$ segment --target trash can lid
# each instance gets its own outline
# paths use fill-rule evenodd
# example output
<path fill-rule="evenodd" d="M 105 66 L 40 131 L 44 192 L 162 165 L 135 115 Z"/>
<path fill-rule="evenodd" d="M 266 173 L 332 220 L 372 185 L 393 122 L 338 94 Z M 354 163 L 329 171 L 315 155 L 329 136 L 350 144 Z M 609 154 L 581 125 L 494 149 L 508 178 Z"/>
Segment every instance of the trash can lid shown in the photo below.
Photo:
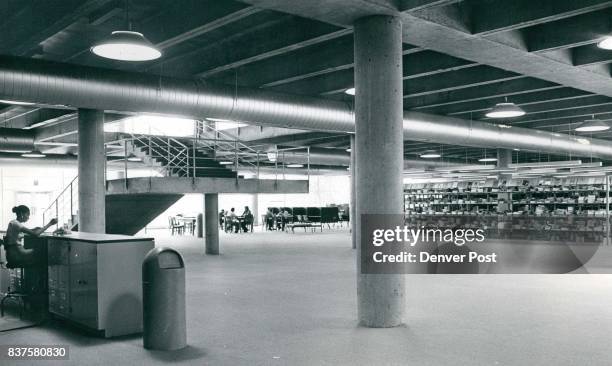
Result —
<path fill-rule="evenodd" d="M 149 252 L 145 257 L 143 263 L 143 267 L 149 267 L 151 266 L 164 269 L 169 269 L 184 268 L 184 262 L 182 257 L 179 252 L 171 248 L 167 247 L 159 247 L 151 250 Z"/>

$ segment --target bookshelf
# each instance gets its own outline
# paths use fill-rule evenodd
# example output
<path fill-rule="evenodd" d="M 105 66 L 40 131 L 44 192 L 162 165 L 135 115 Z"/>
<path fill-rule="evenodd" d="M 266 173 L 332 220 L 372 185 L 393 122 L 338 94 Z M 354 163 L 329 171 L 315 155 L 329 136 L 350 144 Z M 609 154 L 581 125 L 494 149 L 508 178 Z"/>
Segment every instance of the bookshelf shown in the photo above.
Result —
<path fill-rule="evenodd" d="M 481 228 L 486 230 L 488 237 L 536 240 L 586 242 L 599 242 L 608 237 L 610 217 L 609 209 L 610 193 L 608 176 L 591 177 L 513 179 L 501 184 L 495 178 L 478 181 L 408 184 L 404 188 L 404 206 L 407 220 L 411 225 L 443 228 Z"/>

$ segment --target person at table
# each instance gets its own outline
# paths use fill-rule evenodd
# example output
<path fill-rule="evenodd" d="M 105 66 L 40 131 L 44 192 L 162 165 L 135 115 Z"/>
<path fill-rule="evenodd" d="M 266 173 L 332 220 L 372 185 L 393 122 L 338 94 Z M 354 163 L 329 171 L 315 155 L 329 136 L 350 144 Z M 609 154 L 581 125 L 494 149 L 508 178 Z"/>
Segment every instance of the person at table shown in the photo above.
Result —
<path fill-rule="evenodd" d="M 283 232 L 285 230 L 285 226 L 289 223 L 290 220 L 292 215 L 286 209 L 282 212 L 281 221 L 282 228 Z"/>
<path fill-rule="evenodd" d="M 252 226 L 253 220 L 254 222 L 254 217 L 248 206 L 245 206 L 245 208 L 242 214 L 243 220 L 241 225 L 244 232 L 248 232 L 248 229 L 251 224 Z"/>
<path fill-rule="evenodd" d="M 239 229 L 239 221 L 237 216 L 235 213 L 235 209 L 232 207 L 229 214 L 226 217 L 226 229 L 229 225 L 230 231 L 235 231 L 233 232 L 238 233 Z"/>
<path fill-rule="evenodd" d="M 274 215 L 271 209 L 269 207 L 268 209 L 265 216 L 266 224 L 268 230 L 273 230 L 274 228 Z"/>
<path fill-rule="evenodd" d="M 219 214 L 219 224 L 221 229 L 225 228 L 224 227 L 224 225 L 226 213 L 224 209 L 222 209 Z"/>
<path fill-rule="evenodd" d="M 48 224 L 43 227 L 28 228 L 24 225 L 29 219 L 30 215 L 30 211 L 28 207 L 24 205 L 13 207 L 12 212 L 16 214 L 16 218 L 9 222 L 4 243 L 5 247 L 7 262 L 14 266 L 21 267 L 31 266 L 36 264 L 34 251 L 23 247 L 24 235 L 36 236 L 40 235 L 57 222 L 56 218 L 51 219 Z"/>

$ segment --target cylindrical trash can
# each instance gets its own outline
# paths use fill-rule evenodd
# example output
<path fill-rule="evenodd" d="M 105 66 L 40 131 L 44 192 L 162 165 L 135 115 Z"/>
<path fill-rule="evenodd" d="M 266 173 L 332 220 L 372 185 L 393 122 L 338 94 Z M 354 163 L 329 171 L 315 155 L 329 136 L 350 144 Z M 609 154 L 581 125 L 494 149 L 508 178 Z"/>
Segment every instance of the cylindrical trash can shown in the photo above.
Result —
<path fill-rule="evenodd" d="M 185 271 L 183 258 L 175 249 L 161 247 L 152 249 L 146 256 L 142 266 L 143 294 L 143 343 L 145 348 L 157 350 L 176 350 L 186 347 L 186 324 L 185 283 Z"/>
<path fill-rule="evenodd" d="M 202 239 L 204 230 L 203 221 L 203 214 L 198 214 L 197 217 L 197 237 Z"/>

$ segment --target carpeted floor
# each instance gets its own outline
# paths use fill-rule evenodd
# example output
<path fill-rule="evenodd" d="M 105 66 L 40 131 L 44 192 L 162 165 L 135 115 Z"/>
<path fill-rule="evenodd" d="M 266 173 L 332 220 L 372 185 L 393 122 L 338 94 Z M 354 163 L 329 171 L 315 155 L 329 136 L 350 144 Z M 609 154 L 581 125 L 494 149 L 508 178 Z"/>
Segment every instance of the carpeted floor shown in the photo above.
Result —
<path fill-rule="evenodd" d="M 530 365 L 612 365 L 612 275 L 407 275 L 407 326 L 393 329 L 369 329 L 356 327 L 355 265 L 348 232 L 340 230 L 317 233 L 262 233 L 257 228 L 254 234 L 221 234 L 221 256 L 204 256 L 202 241 L 191 237 L 168 237 L 165 232 L 157 236 L 157 244 L 176 247 L 186 259 L 187 277 L 187 294 L 188 348 L 177 352 L 154 352 L 143 349 L 141 336 L 133 336 L 109 340 L 92 337 L 59 323 L 49 322 L 45 326 L 0 333 L 0 344 L 66 344 L 70 346 L 70 365 L 147 365 L 174 362 L 197 365 Z M 38 362 L 32 364 L 65 364 L 65 362 Z M 29 363 L 20 361 L 14 365 L 24 365 Z"/>

